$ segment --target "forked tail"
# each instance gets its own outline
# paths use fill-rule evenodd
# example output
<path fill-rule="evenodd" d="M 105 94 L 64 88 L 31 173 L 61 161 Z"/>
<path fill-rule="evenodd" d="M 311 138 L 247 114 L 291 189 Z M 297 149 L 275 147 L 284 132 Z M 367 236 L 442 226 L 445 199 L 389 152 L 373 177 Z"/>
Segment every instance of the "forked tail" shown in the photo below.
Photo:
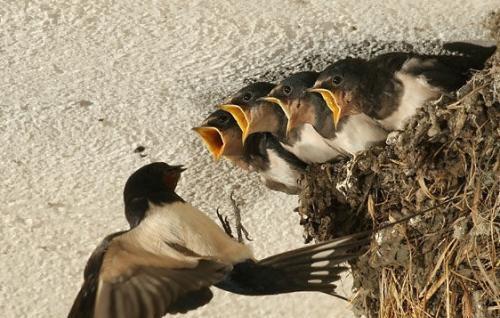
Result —
<path fill-rule="evenodd" d="M 302 291 L 312 291 L 325 293 L 342 298 L 335 291 L 336 287 L 334 283 L 340 279 L 340 274 L 348 268 L 340 264 L 359 257 L 366 249 L 370 242 L 371 230 L 343 237 L 279 254 L 267 258 L 257 262 L 250 260 L 235 265 L 232 272 L 221 282 L 215 285 L 219 288 L 244 295 L 268 295 Z"/>
<path fill-rule="evenodd" d="M 496 45 L 492 42 L 450 42 L 443 44 L 443 48 L 449 51 L 459 53 L 468 58 L 466 68 L 471 69 L 479 70 L 483 68 L 486 61 L 490 57 L 491 57 L 496 50 Z"/>

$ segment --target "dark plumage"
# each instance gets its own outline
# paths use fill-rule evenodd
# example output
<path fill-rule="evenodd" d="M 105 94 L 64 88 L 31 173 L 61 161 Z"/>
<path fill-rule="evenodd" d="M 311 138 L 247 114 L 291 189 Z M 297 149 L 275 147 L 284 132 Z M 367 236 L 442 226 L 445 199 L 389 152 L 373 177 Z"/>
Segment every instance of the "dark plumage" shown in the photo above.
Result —
<path fill-rule="evenodd" d="M 291 194 L 296 194 L 298 190 L 297 180 L 305 168 L 305 164 L 283 148 L 273 135 L 266 133 L 256 133 L 250 134 L 243 146 L 242 141 L 242 133 L 234 118 L 227 112 L 223 110 L 218 110 L 209 115 L 200 127 L 194 128 L 200 134 L 209 149 L 215 157 L 220 156 L 226 157 L 239 166 L 259 173 L 267 186 L 271 189 Z M 227 149 L 239 149 L 228 153 Z M 218 135 L 212 137 L 211 134 Z"/>
<path fill-rule="evenodd" d="M 321 94 L 334 114 L 336 124 L 344 116 L 362 112 L 378 121 L 388 130 L 401 129 L 408 118 L 414 115 L 417 109 L 421 107 L 426 101 L 438 98 L 442 94 L 450 94 L 462 86 L 470 77 L 472 71 L 482 69 L 487 58 L 495 51 L 495 47 L 484 47 L 477 45 L 459 42 L 445 44 L 444 48 L 458 52 L 460 55 L 424 55 L 413 53 L 394 52 L 380 55 L 370 60 L 351 58 L 341 60 L 329 66 L 319 75 L 313 90 Z"/>
<path fill-rule="evenodd" d="M 226 101 L 218 107 L 229 112 L 235 119 L 242 132 L 242 139 L 244 143 L 246 138 L 253 133 L 259 132 L 263 132 L 262 128 L 267 129 L 271 127 L 278 129 L 285 126 L 283 126 L 283 120 L 286 123 L 284 115 L 278 110 L 273 110 L 269 112 L 265 103 L 263 104 L 258 102 L 259 98 L 267 95 L 275 86 L 275 84 L 266 82 L 255 82 L 244 87 L 226 99 Z M 264 114 L 268 115 L 270 116 L 264 116 Z"/>
<path fill-rule="evenodd" d="M 292 109 L 300 107 L 302 98 L 307 94 L 306 89 L 312 87 L 318 75 L 318 72 L 300 72 L 291 75 L 278 84 L 269 94 L 261 99 L 261 100 L 275 104 L 275 106 L 281 108 L 287 119 L 285 134 L 275 131 L 273 133 L 277 134 L 284 147 L 302 160 L 309 163 L 318 163 L 325 162 L 346 154 L 343 150 L 328 142 L 328 138 L 321 135 L 310 123 L 306 123 L 306 119 L 311 118 L 312 113 L 305 113 L 300 116 L 292 116 Z"/>
<path fill-rule="evenodd" d="M 328 161 L 348 155 L 352 155 L 367 148 L 374 143 L 385 140 L 386 132 L 376 122 L 365 115 L 354 116 L 341 122 L 337 128 L 334 124 L 332 112 L 320 96 L 308 90 L 314 85 L 319 73 L 315 72 L 300 72 L 291 75 L 279 84 L 262 100 L 273 103 L 283 110 L 288 120 L 286 127 L 286 135 L 281 135 L 276 132 L 285 148 L 302 160 L 308 162 L 319 163 Z"/>
<path fill-rule="evenodd" d="M 246 295 L 268 295 L 301 291 L 315 291 L 337 296 L 334 283 L 346 268 L 338 265 L 348 260 L 358 257 L 370 240 L 370 232 L 355 234 L 276 255 L 257 261 L 247 246 L 232 239 L 204 213 L 192 206 L 174 192 L 183 169 L 179 166 L 171 166 L 165 163 L 157 162 L 145 166 L 136 171 L 128 180 L 124 190 L 125 212 L 131 228 L 107 236 L 89 257 L 84 273 L 84 282 L 69 313 L 68 318 L 139 318 L 146 317 L 159 318 L 168 313 L 183 313 L 207 304 L 213 296 L 210 287 L 215 286 L 231 292 Z"/>

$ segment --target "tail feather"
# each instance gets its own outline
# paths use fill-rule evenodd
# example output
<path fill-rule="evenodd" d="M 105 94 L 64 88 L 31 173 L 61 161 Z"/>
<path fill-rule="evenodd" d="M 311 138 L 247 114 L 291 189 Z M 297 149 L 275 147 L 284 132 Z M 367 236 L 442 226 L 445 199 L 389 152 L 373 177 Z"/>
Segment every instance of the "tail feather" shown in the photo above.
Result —
<path fill-rule="evenodd" d="M 293 274 L 294 280 L 296 281 L 307 282 L 306 287 L 311 283 L 334 283 L 340 279 L 340 274 L 347 270 L 349 267 L 340 266 L 338 268 L 326 270 L 324 269 L 316 271 L 307 271 L 292 273 L 288 272 L 288 274 Z"/>
<path fill-rule="evenodd" d="M 476 57 L 478 61 L 482 61 L 482 63 L 490 57 L 496 50 L 496 44 L 493 42 L 480 42 L 482 43 L 472 41 L 470 42 L 456 41 L 458 42 L 450 42 L 443 44 L 443 48 L 449 51 L 459 53 L 468 56 L 472 57 Z"/>
<path fill-rule="evenodd" d="M 452 65 L 457 69 L 464 73 L 471 70 L 479 70 L 483 69 L 486 61 L 493 55 L 497 48 L 495 44 L 491 43 L 488 45 L 481 45 L 475 44 L 471 42 L 451 42 L 443 44 L 443 48 L 449 51 L 454 52 L 461 54 L 461 58 L 456 56 L 455 58 L 451 57 L 448 58 Z"/>
<path fill-rule="evenodd" d="M 265 295 L 304 291 L 311 291 L 320 292 L 343 298 L 335 293 L 336 286 L 334 283 L 340 279 L 340 274 L 349 268 L 341 265 L 341 264 L 349 260 L 355 259 L 361 255 L 370 242 L 371 231 L 361 232 L 329 241 L 301 248 L 269 257 L 257 262 L 249 260 L 235 265 L 233 270 L 223 282 L 217 283 L 217 287 L 236 293 L 248 295 Z"/>
<path fill-rule="evenodd" d="M 286 272 L 291 272 L 289 273 L 306 270 L 311 271 L 316 271 L 325 270 L 331 268 L 336 268 L 341 264 L 345 262 L 360 256 L 360 253 L 354 254 L 347 255 L 343 257 L 337 258 L 333 260 L 327 259 L 320 260 L 312 262 L 308 262 L 304 261 L 303 263 L 299 264 L 293 264 L 284 266 L 272 267 L 274 268 L 282 270 Z"/>
<path fill-rule="evenodd" d="M 407 71 L 417 76 L 423 76 L 428 84 L 439 88 L 444 92 L 449 93 L 453 93 L 461 87 L 468 81 L 475 71 L 483 69 L 486 61 L 496 51 L 496 46 L 485 46 L 464 42 L 451 42 L 443 44 L 443 49 L 460 54 L 425 55 L 420 58 L 419 63 L 409 64 Z"/>
<path fill-rule="evenodd" d="M 271 267 L 283 271 L 290 278 L 286 283 L 290 286 L 284 287 L 294 291 L 314 291 L 326 293 L 331 295 L 338 296 L 335 291 L 336 286 L 334 283 L 340 279 L 340 274 L 349 268 L 340 265 L 363 254 L 366 249 L 362 248 L 369 245 L 371 231 L 345 236 L 344 237 L 280 254 L 261 260 L 257 264 Z"/>
<path fill-rule="evenodd" d="M 326 258 L 333 260 L 338 256 L 344 256 L 343 252 L 349 251 L 356 247 L 360 247 L 369 244 L 370 240 L 371 231 L 362 232 L 341 237 L 333 240 L 327 241 L 313 245 L 304 247 L 276 255 L 266 258 L 258 262 L 259 264 L 264 265 L 278 266 L 281 264 L 285 265 L 293 263 L 294 260 L 299 260 L 309 262 L 312 260 L 316 260 Z M 349 252 L 354 254 L 354 251 Z"/>

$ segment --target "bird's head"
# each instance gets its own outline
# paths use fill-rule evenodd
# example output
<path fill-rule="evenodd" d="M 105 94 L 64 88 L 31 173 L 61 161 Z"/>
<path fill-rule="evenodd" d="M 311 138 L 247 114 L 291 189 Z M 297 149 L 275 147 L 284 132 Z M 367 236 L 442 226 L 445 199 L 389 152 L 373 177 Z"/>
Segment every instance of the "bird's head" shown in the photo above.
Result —
<path fill-rule="evenodd" d="M 125 212 L 127 220 L 132 228 L 138 225 L 144 217 L 150 203 L 160 205 L 177 201 L 183 201 L 175 192 L 175 190 L 181 174 L 185 169 L 180 165 L 176 165 L 172 166 L 163 162 L 156 162 L 144 166 L 135 171 L 128 179 L 125 185 L 123 194 L 125 207 Z"/>
<path fill-rule="evenodd" d="M 311 109 L 304 105 L 310 101 L 306 98 L 308 94 L 307 89 L 313 86 L 318 75 L 318 72 L 299 72 L 292 75 L 282 81 L 265 97 L 260 99 L 273 104 L 275 107 L 279 107 L 287 118 L 286 134 L 296 127 L 313 119 L 309 118 L 312 114 Z"/>
<path fill-rule="evenodd" d="M 241 131 L 236 121 L 230 113 L 224 110 L 220 109 L 210 114 L 202 123 L 200 126 L 192 128 L 198 134 L 205 144 L 210 152 L 216 160 L 220 159 L 223 156 L 232 159 L 236 159 L 242 156 L 243 152 L 241 137 L 242 135 Z"/>
<path fill-rule="evenodd" d="M 260 98 L 267 95 L 275 86 L 274 84 L 266 82 L 257 82 L 244 87 L 227 99 L 227 100 L 220 108 L 229 112 L 236 121 L 242 132 L 242 142 L 244 143 L 250 134 L 260 132 L 271 132 L 278 123 L 275 123 L 277 115 L 279 116 L 269 104 L 260 100 Z"/>
<path fill-rule="evenodd" d="M 367 66 L 365 61 L 361 59 L 348 58 L 339 61 L 329 66 L 323 71 L 319 75 L 313 87 L 307 91 L 320 94 L 321 96 L 332 113 L 333 120 L 336 128 L 342 116 L 346 114 L 345 109 L 356 107 L 356 101 L 361 94 L 362 85 L 367 74 L 366 70 Z"/>

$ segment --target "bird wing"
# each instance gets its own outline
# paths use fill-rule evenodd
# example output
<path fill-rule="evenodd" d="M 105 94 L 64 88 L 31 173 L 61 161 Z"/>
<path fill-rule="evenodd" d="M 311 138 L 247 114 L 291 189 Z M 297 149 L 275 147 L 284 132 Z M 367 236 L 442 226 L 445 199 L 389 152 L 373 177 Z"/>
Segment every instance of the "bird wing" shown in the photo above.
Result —
<path fill-rule="evenodd" d="M 133 236 L 125 234 L 113 238 L 106 246 L 100 267 L 98 278 L 94 276 L 94 284 L 89 284 L 86 279 L 77 299 L 86 294 L 83 288 L 97 288 L 94 292 L 95 298 L 85 303 L 92 306 L 93 310 L 88 308 L 72 309 L 73 317 L 80 317 L 82 312 L 87 311 L 92 314 L 85 317 L 104 318 L 126 317 L 131 318 L 152 318 L 161 317 L 168 313 L 186 312 L 204 305 L 210 301 L 213 296 L 209 287 L 223 279 L 227 272 L 231 271 L 231 265 L 224 264 L 209 258 L 188 256 L 184 259 L 175 258 L 165 255 L 158 255 L 145 250 L 134 242 Z"/>
<path fill-rule="evenodd" d="M 153 254 L 134 244 L 134 240 L 126 236 L 122 236 L 113 240 L 108 248 L 101 267 L 95 306 L 95 318 L 128 317 L 149 317 L 153 318 L 161 317 L 167 313 L 185 312 L 208 303 L 213 296 L 208 287 L 223 279 L 232 266 L 220 263 L 212 259 L 199 257 L 187 257 L 181 260 L 169 256 Z"/>

